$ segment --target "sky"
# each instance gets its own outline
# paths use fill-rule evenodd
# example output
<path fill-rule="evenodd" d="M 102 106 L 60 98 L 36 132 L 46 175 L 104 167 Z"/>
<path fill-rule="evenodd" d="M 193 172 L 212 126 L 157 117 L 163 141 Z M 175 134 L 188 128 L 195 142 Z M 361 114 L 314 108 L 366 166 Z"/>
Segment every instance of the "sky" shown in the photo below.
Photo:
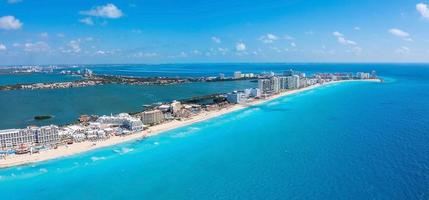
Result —
<path fill-rule="evenodd" d="M 224 0 L 120 0 L 0 0 L 0 65 L 38 64 L 97 64 L 120 63 L 181 63 L 246 62 L 412 62 L 424 63 L 429 62 L 429 0 L 245 0 L 228 1 Z"/>

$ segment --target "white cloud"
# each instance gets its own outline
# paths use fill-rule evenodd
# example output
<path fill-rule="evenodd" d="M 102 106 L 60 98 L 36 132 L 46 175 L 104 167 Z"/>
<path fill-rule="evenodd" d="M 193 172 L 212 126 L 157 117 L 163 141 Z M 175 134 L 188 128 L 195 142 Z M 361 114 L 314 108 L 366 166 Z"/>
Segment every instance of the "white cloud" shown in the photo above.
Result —
<path fill-rule="evenodd" d="M 22 0 L 7 0 L 7 3 L 12 4 L 14 4 L 22 2 Z"/>
<path fill-rule="evenodd" d="M 424 19 L 429 20 L 429 10 L 428 5 L 423 3 L 420 3 L 416 5 L 416 8 L 418 12 L 419 12 Z"/>
<path fill-rule="evenodd" d="M 344 39 L 346 38 L 339 38 L 339 41 L 344 44 L 354 45 L 358 45 L 357 44 L 355 41 Z"/>
<path fill-rule="evenodd" d="M 87 25 L 91 26 L 95 24 L 94 23 L 92 19 L 93 18 L 88 17 L 84 18 L 83 18 L 78 21 L 80 22 Z"/>
<path fill-rule="evenodd" d="M 268 47 L 270 48 L 270 49 L 278 53 L 284 52 L 281 50 L 281 49 L 275 46 Z"/>
<path fill-rule="evenodd" d="M 356 46 L 357 47 L 353 47 L 352 50 L 354 53 L 358 54 L 362 52 L 364 50 L 360 47 Z"/>
<path fill-rule="evenodd" d="M 337 39 L 337 41 L 341 44 L 346 45 L 350 45 L 355 46 L 358 44 L 354 41 L 346 39 L 346 37 L 344 36 L 345 35 L 337 31 L 334 32 L 333 33 L 333 37 L 334 35 Z"/>
<path fill-rule="evenodd" d="M 211 40 L 215 43 L 219 43 L 217 44 L 221 43 L 221 39 L 219 37 L 213 36 L 212 35 Z"/>
<path fill-rule="evenodd" d="M 409 54 L 411 51 L 409 47 L 403 46 L 402 47 L 395 50 L 395 53 L 402 54 Z"/>
<path fill-rule="evenodd" d="M 217 50 L 221 53 L 220 54 L 224 55 L 230 50 L 227 48 L 223 48 L 219 47 Z"/>
<path fill-rule="evenodd" d="M 277 36 L 273 34 L 269 33 L 267 34 L 262 36 L 258 39 L 260 40 L 264 43 L 272 43 L 279 39 L 278 36 Z"/>
<path fill-rule="evenodd" d="M 400 37 L 408 37 L 410 36 L 409 33 L 406 32 L 402 30 L 395 28 L 391 28 L 393 29 L 389 29 L 389 33 L 395 36 Z"/>
<path fill-rule="evenodd" d="M 296 44 L 297 43 L 293 42 L 290 44 L 292 47 L 296 47 Z"/>
<path fill-rule="evenodd" d="M 348 46 L 350 48 L 345 52 L 354 53 L 357 55 L 358 55 L 364 50 L 360 47 L 359 47 L 357 42 L 347 39 L 344 34 L 341 33 L 337 31 L 335 31 L 334 33 L 333 31 L 333 36 L 337 38 L 337 40 L 340 44 Z"/>
<path fill-rule="evenodd" d="M 105 51 L 99 50 L 94 53 L 97 55 L 104 55 L 107 53 Z"/>
<path fill-rule="evenodd" d="M 194 49 L 196 50 L 192 50 L 192 54 L 196 55 L 200 55 L 203 53 L 201 51 Z"/>
<path fill-rule="evenodd" d="M 186 52 L 182 51 L 182 53 L 181 51 L 177 57 L 184 57 L 182 58 L 188 57 L 188 54 Z"/>
<path fill-rule="evenodd" d="M 394 36 L 401 38 L 406 41 L 410 41 L 409 42 L 413 41 L 411 37 L 410 38 L 410 34 L 400 29 L 394 28 L 390 29 L 387 31 Z"/>
<path fill-rule="evenodd" d="M 22 27 L 23 23 L 19 22 L 21 21 L 17 19 L 13 16 L 2 16 L 4 17 L 0 17 L 0 29 L 9 30 L 13 30 L 20 29 Z"/>
<path fill-rule="evenodd" d="M 285 35 L 284 38 L 286 40 L 295 40 L 295 38 L 289 35 Z"/>
<path fill-rule="evenodd" d="M 81 51 L 80 44 L 80 40 L 71 40 L 70 42 L 69 40 L 68 46 L 70 47 L 71 51 L 71 52 L 78 53 Z"/>
<path fill-rule="evenodd" d="M 154 57 L 158 56 L 158 53 L 154 52 L 138 52 L 133 55 L 135 57 Z"/>
<path fill-rule="evenodd" d="M 140 29 L 132 29 L 131 31 L 132 33 L 141 34 L 143 31 Z"/>
<path fill-rule="evenodd" d="M 337 31 L 333 32 L 333 35 L 336 37 L 341 37 L 345 36 L 341 33 Z"/>
<path fill-rule="evenodd" d="M 43 32 L 39 34 L 40 37 L 44 39 L 48 39 L 49 38 L 49 34 L 47 32 Z"/>
<path fill-rule="evenodd" d="M 4 51 L 8 49 L 6 47 L 4 44 L 0 43 L 0 51 Z"/>
<path fill-rule="evenodd" d="M 355 28 L 354 26 L 354 30 L 359 31 L 361 30 L 361 28 L 356 26 Z"/>
<path fill-rule="evenodd" d="M 81 11 L 80 14 L 85 15 L 98 17 L 115 19 L 119 18 L 123 16 L 123 12 L 113 4 L 111 3 L 101 6 L 98 6 L 90 10 L 86 11 Z"/>
<path fill-rule="evenodd" d="M 242 42 L 237 42 L 235 47 L 236 51 L 245 51 L 246 49 L 246 45 Z"/>
<path fill-rule="evenodd" d="M 29 52 L 45 52 L 50 50 L 50 49 L 49 45 L 45 42 L 41 41 L 33 43 L 30 42 L 24 44 L 24 51 Z"/>
<path fill-rule="evenodd" d="M 314 35 L 314 33 L 311 29 L 310 31 L 307 31 L 303 34 L 308 35 Z"/>

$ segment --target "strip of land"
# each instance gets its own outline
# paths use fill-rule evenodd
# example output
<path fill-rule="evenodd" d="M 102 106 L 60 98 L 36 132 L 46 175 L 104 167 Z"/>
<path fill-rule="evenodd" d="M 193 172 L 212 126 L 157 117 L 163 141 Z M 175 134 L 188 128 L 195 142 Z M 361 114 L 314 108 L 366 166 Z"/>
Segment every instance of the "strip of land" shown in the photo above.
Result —
<path fill-rule="evenodd" d="M 150 128 L 134 134 L 123 136 L 113 136 L 106 140 L 98 141 L 94 142 L 90 141 L 86 141 L 69 145 L 60 146 L 55 149 L 46 150 L 36 154 L 10 155 L 1 160 L 0 161 L 0 168 L 3 168 L 33 163 L 50 160 L 73 155 L 104 147 L 106 147 L 134 140 L 141 139 L 145 137 L 154 136 L 167 131 L 217 117 L 222 115 L 267 102 L 278 98 L 314 89 L 323 86 L 331 84 L 358 81 L 365 81 L 380 82 L 380 79 L 367 79 L 363 80 L 351 80 L 333 81 L 322 84 L 317 84 L 303 88 L 294 90 L 291 90 L 278 94 L 262 99 L 256 99 L 250 102 L 246 102 L 245 104 L 235 104 L 228 107 L 212 111 L 204 111 L 193 117 L 182 121 L 176 120 L 171 121 L 161 124 L 149 127 Z"/>

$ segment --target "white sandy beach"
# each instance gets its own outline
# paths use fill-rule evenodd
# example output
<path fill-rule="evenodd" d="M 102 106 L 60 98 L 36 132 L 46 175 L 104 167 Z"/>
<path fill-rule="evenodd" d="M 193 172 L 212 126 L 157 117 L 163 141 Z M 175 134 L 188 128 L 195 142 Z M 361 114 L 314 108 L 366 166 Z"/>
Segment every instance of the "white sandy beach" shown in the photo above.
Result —
<path fill-rule="evenodd" d="M 259 104 L 281 97 L 302 92 L 330 84 L 337 83 L 355 81 L 381 81 L 377 79 L 371 80 L 353 80 L 329 82 L 321 85 L 319 84 L 296 90 L 287 91 L 270 97 L 265 99 L 256 100 L 245 104 L 238 104 L 218 110 L 207 112 L 203 112 L 186 120 L 180 121 L 175 120 L 150 127 L 146 130 L 141 132 L 126 136 L 115 136 L 103 141 L 93 142 L 87 141 L 66 146 L 60 146 L 56 149 L 46 150 L 36 154 L 14 155 L 9 155 L 4 159 L 0 159 L 0 168 L 10 167 L 20 165 L 44 161 L 73 155 L 85 152 L 99 148 L 106 147 L 145 137 L 152 136 L 177 128 L 189 125 L 198 122 L 206 120 L 248 107 Z"/>

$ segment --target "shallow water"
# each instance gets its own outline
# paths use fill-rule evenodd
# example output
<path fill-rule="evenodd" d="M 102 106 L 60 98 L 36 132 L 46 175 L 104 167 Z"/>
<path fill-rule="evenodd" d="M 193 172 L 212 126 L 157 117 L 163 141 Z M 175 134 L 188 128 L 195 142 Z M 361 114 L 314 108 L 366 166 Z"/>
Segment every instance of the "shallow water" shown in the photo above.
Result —
<path fill-rule="evenodd" d="M 0 193 L 4 199 L 98 199 L 429 199 L 429 117 L 429 74 L 427 68 L 392 69 L 385 83 L 370 83 L 366 82 L 337 84 L 282 98 L 206 121 L 181 128 L 153 137 L 52 161 L 0 170 Z"/>

